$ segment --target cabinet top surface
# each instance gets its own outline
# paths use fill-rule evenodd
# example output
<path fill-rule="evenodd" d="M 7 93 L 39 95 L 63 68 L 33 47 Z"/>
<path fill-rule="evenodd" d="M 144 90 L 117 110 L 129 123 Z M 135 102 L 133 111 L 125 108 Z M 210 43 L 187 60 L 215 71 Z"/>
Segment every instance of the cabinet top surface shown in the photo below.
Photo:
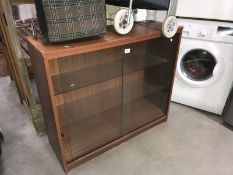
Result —
<path fill-rule="evenodd" d="M 97 38 L 99 37 L 89 39 L 75 40 L 77 41 L 63 44 L 52 44 L 44 45 L 41 39 L 35 39 L 31 37 L 32 36 L 27 37 L 28 44 L 35 48 L 36 49 L 41 53 L 44 58 L 49 60 L 52 59 L 57 58 L 74 55 L 108 48 L 124 45 L 151 39 L 156 38 L 158 38 L 162 36 L 161 29 L 161 24 L 151 23 L 142 23 L 144 22 L 135 24 L 132 30 L 129 34 L 123 36 L 116 33 L 112 27 L 108 28 L 108 32 L 105 34 L 103 38 Z M 182 28 L 178 28 L 178 33 L 180 33 Z"/>

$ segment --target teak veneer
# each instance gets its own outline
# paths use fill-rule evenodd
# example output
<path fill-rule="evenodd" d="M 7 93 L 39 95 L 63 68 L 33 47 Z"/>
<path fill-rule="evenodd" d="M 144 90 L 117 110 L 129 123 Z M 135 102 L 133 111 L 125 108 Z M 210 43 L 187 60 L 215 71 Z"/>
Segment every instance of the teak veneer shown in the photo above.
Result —
<path fill-rule="evenodd" d="M 179 28 L 176 35 L 170 39 L 163 37 L 161 33 L 161 25 L 154 23 L 137 23 L 130 34 L 123 36 L 117 35 L 111 27 L 103 38 L 92 38 L 80 40 L 69 44 L 44 45 L 42 40 L 29 37 L 27 39 L 40 99 L 43 110 L 49 141 L 61 164 L 66 172 L 72 168 L 98 155 L 115 146 L 166 120 L 168 114 L 178 52 L 182 28 Z"/>

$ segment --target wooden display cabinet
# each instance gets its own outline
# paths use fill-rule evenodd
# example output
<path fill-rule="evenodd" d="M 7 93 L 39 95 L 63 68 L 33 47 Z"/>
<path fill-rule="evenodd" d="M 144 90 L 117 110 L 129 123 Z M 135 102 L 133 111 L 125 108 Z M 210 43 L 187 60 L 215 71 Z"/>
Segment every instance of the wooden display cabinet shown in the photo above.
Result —
<path fill-rule="evenodd" d="M 141 23 L 136 25 L 130 34 L 123 36 L 117 35 L 111 28 L 104 38 L 95 38 L 68 44 L 51 45 L 44 46 L 41 41 L 28 37 L 28 43 L 39 93 L 50 143 L 65 171 L 66 171 L 111 148 L 156 125 L 167 119 L 177 57 L 181 34 L 180 28 L 175 36 L 170 39 L 164 38 L 160 32 L 161 26 L 151 23 Z"/>

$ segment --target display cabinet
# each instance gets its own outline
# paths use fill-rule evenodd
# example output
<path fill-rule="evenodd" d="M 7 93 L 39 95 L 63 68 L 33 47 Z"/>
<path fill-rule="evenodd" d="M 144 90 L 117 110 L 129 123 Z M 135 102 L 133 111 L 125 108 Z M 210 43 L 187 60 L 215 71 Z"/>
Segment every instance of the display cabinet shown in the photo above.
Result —
<path fill-rule="evenodd" d="M 181 33 L 180 27 L 175 37 L 169 39 L 163 37 L 160 31 L 161 26 L 151 23 L 140 23 L 135 25 L 133 31 L 129 34 L 125 36 L 118 35 L 110 28 L 104 38 L 94 38 L 83 40 L 68 44 L 50 45 L 44 46 L 40 39 L 36 40 L 30 37 L 27 39 L 31 56 L 33 60 L 33 67 L 44 114 L 47 131 L 50 143 L 65 171 L 79 164 L 84 162 L 97 155 L 162 122 L 167 119 L 178 51 Z"/>

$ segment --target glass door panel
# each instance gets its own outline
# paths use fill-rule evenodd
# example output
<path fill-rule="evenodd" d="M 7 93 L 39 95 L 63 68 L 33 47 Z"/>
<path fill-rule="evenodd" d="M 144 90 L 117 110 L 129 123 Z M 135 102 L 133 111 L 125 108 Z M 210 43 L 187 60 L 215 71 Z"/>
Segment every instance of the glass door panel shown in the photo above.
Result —
<path fill-rule="evenodd" d="M 122 69 L 123 53 L 121 47 L 108 49 L 81 55 L 73 56 L 69 58 L 59 58 L 59 64 L 60 72 L 54 80 L 59 77 L 61 84 L 57 91 L 63 99 L 57 106 L 59 113 L 60 120 L 62 131 L 62 136 L 64 145 L 66 152 L 66 159 L 68 162 L 83 156 L 121 137 L 122 133 Z"/>
<path fill-rule="evenodd" d="M 123 134 L 127 134 L 147 124 L 152 121 L 157 119 L 165 115 L 167 110 L 171 84 L 173 76 L 172 66 L 174 66 L 175 62 L 176 54 L 176 50 L 178 45 L 168 39 L 162 38 L 155 39 L 130 45 L 124 48 L 127 50 L 123 63 L 123 130 Z M 173 40 L 179 39 L 176 35 Z"/>
<path fill-rule="evenodd" d="M 52 75 L 52 79 L 54 87 L 55 95 L 57 95 L 61 93 L 65 93 L 73 90 L 88 86 L 93 84 L 111 79 L 122 75 L 122 48 L 118 47 L 114 49 L 107 49 L 80 55 L 71 56 L 68 58 L 63 58 L 59 59 L 60 72 Z"/>

